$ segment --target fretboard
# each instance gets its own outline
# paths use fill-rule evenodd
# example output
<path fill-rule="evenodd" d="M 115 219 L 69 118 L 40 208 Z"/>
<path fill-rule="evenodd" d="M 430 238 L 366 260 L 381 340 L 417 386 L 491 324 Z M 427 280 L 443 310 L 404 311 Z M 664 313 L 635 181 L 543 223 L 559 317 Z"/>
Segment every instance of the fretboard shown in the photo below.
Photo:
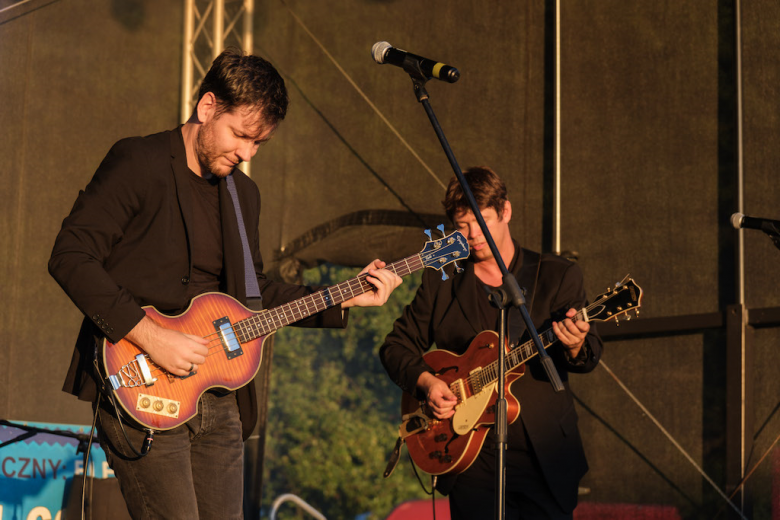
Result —
<path fill-rule="evenodd" d="M 365 273 L 359 276 L 274 308 L 262 311 L 255 315 L 240 321 L 234 324 L 234 329 L 240 342 L 244 343 L 271 333 L 281 328 L 338 305 L 365 292 L 373 290 L 374 286 L 366 280 L 367 274 Z M 384 268 L 402 277 L 425 267 L 419 253 L 388 265 Z"/>
<path fill-rule="evenodd" d="M 505 357 L 505 373 L 508 373 L 520 366 L 534 356 L 539 354 L 533 340 L 529 340 L 508 352 Z M 467 379 L 474 393 L 478 392 L 498 379 L 498 359 L 486 366 L 480 371 L 470 375 Z M 552 328 L 538 335 L 545 350 L 558 340 Z M 572 320 L 583 320 L 588 321 L 585 314 L 581 309 Z"/>

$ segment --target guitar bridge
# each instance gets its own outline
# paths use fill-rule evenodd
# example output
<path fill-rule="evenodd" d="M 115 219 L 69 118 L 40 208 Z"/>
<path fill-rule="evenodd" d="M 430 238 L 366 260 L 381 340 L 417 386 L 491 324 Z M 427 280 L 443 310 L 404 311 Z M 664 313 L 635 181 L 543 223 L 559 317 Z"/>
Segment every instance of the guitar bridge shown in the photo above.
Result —
<path fill-rule="evenodd" d="M 117 374 L 109 375 L 108 379 L 113 389 L 116 390 L 122 387 L 128 388 L 132 388 L 144 385 L 151 386 L 158 380 L 152 377 L 149 367 L 144 354 L 138 354 L 133 361 L 123 366 Z"/>

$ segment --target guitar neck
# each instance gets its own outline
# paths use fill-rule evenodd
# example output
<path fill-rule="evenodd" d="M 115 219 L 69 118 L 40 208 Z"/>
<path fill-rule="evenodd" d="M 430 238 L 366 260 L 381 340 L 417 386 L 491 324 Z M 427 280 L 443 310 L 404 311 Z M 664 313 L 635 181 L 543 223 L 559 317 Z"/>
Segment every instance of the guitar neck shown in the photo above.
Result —
<path fill-rule="evenodd" d="M 274 308 L 262 311 L 254 316 L 237 322 L 234 326 L 241 343 L 246 342 L 271 333 L 283 327 L 338 305 L 352 298 L 372 290 L 374 286 L 367 281 L 368 274 L 364 273 L 356 277 Z M 405 276 L 423 268 L 424 264 L 419 253 L 387 265 L 384 269 L 388 270 L 401 277 Z"/>
<path fill-rule="evenodd" d="M 641 303 L 642 293 L 641 288 L 627 276 L 613 288 L 598 296 L 593 303 L 577 311 L 572 320 L 590 322 L 616 320 L 622 315 L 626 315 L 626 319 L 630 319 L 632 313 L 638 316 Z M 508 372 L 515 369 L 539 353 L 532 339 L 508 352 L 505 358 L 505 370 Z M 482 369 L 468 376 L 469 381 L 476 392 L 498 380 L 498 359 Z M 538 335 L 542 345 L 545 350 L 558 340 L 552 328 Z"/>
<path fill-rule="evenodd" d="M 538 354 L 538 352 L 533 340 L 529 340 L 508 352 L 505 357 L 505 372 L 509 372 L 515 369 L 533 357 Z M 492 383 L 498 379 L 498 359 L 485 367 L 480 371 L 473 375 L 477 380 L 473 381 L 475 388 L 482 388 Z M 559 340 L 551 327 L 538 335 L 544 350 Z M 576 314 L 573 320 L 578 320 L 589 321 L 587 315 L 583 310 L 579 310 Z"/>

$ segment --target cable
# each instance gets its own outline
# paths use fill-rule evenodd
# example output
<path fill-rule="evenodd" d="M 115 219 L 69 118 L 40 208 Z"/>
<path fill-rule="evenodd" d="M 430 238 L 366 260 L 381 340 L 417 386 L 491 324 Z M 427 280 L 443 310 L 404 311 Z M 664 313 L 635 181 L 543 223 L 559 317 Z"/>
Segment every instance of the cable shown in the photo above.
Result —
<path fill-rule="evenodd" d="M 93 416 L 93 420 L 90 432 L 89 440 L 87 446 L 83 459 L 83 479 L 81 503 L 81 519 L 85 520 L 85 503 L 89 461 L 94 435 L 98 414 L 98 409 L 100 398 L 99 392 Z M 92 504 L 92 493 L 93 487 L 90 482 L 90 500 Z"/>
<path fill-rule="evenodd" d="M 432 486 L 431 490 L 432 510 L 433 508 L 432 515 L 432 520 L 436 520 L 435 487 L 437 478 L 434 474 L 431 477 L 431 482 Z"/>
<path fill-rule="evenodd" d="M 444 189 L 446 189 L 445 185 L 436 175 L 405 139 L 401 135 L 383 114 L 357 85 L 354 81 L 339 64 L 296 14 L 291 9 L 284 0 L 280 0 L 290 13 L 295 20 L 310 37 L 339 71 L 347 80 L 356 91 L 368 104 L 393 133 L 418 161 L 435 181 Z"/>
<path fill-rule="evenodd" d="M 133 445 L 125 429 L 121 412 L 114 398 L 113 390 L 110 385 L 106 385 L 102 378 L 98 377 L 101 385 L 101 389 L 98 393 L 98 399 L 96 405 L 96 415 L 99 407 L 100 396 L 105 396 L 112 405 L 114 409 L 116 418 L 125 439 L 127 445 L 139 459 L 147 455 L 154 439 L 154 430 L 147 428 L 144 429 L 147 434 L 143 442 L 140 453 Z M 99 365 L 96 358 L 92 360 L 96 370 L 96 374 L 100 374 Z"/>
<path fill-rule="evenodd" d="M 421 479 L 419 475 L 415 464 L 407 450 L 408 456 L 415 475 L 423 490 L 427 495 L 431 495 L 434 493 L 435 485 L 435 476 L 432 476 L 432 484 L 433 486 L 430 493 L 426 488 Z"/>
<path fill-rule="evenodd" d="M 701 475 L 716 491 L 739 515 L 744 520 L 748 520 L 730 499 L 701 468 L 692 458 L 651 413 L 634 395 L 613 372 L 609 368 L 602 359 L 599 363 L 618 384 L 624 391 L 650 419 L 658 428 L 683 455 L 697 470 Z"/>
<path fill-rule="evenodd" d="M 766 458 L 771 452 L 780 439 L 780 434 L 779 434 L 763 455 L 759 459 L 753 467 L 748 472 L 742 480 L 729 497 L 731 500 L 742 489 L 747 481 L 763 462 Z M 722 505 L 713 519 L 714 520 L 718 518 L 725 507 Z"/>

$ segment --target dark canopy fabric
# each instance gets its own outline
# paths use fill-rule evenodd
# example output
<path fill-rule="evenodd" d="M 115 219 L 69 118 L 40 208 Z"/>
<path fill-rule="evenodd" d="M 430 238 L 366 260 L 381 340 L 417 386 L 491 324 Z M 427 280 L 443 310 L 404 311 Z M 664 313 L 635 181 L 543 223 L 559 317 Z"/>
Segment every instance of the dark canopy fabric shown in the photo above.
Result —
<path fill-rule="evenodd" d="M 645 293 L 642 317 L 656 318 L 720 312 L 737 301 L 737 236 L 727 219 L 742 204 L 746 214 L 778 219 L 778 131 L 780 6 L 769 0 L 742 3 L 739 19 L 731 2 L 566 1 L 560 11 L 560 71 L 556 81 L 556 19 L 554 2 L 472 2 L 396 0 L 269 0 L 255 3 L 255 51 L 274 63 L 286 79 L 291 99 L 289 115 L 250 166 L 263 197 L 261 242 L 268 269 L 294 279 L 302 268 L 324 261 L 360 267 L 377 257 L 390 262 L 419 251 L 427 239 L 422 230 L 445 222 L 440 202 L 452 170 L 403 69 L 374 63 L 369 52 L 377 40 L 455 66 L 462 72 L 458 83 L 427 82 L 430 102 L 460 166 L 489 165 L 505 179 L 513 205 L 512 233 L 525 247 L 552 252 L 555 224 L 560 223 L 561 250 L 576 251 L 592 297 L 630 272 Z M 0 321 L 5 343 L 0 352 L 0 418 L 88 424 L 90 411 L 58 390 L 81 316 L 46 273 L 46 262 L 62 219 L 112 143 L 125 136 L 147 134 L 178 125 L 183 9 L 181 2 L 73 0 L 31 0 L 19 8 L 0 1 L 0 151 L 4 204 L 0 205 L 0 291 L 7 304 Z M 710 330 L 609 342 L 605 359 L 691 453 L 710 471 L 722 474 L 725 361 L 723 333 Z M 603 371 L 571 380 L 579 399 L 583 432 L 592 468 L 586 483 L 595 499 L 608 490 L 611 498 L 661 503 L 668 499 L 691 507 L 709 496 L 700 474 L 685 463 Z M 756 332 L 754 386 L 757 454 L 778 426 L 777 328 Z M 778 252 L 763 234 L 745 231 L 745 304 L 750 310 L 780 306 Z M 735 44 L 739 32 L 742 45 L 738 61 Z M 559 219 L 553 201 L 560 190 Z M 636 489 L 637 474 L 645 485 Z"/>

